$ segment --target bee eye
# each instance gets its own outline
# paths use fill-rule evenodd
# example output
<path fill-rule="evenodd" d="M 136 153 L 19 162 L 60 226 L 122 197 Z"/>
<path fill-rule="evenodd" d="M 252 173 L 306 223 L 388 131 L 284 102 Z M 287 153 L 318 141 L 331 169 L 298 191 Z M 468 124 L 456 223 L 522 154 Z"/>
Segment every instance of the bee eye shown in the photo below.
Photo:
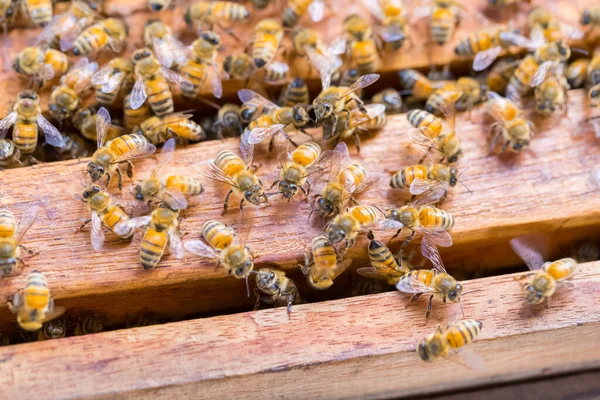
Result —
<path fill-rule="evenodd" d="M 249 190 L 245 192 L 245 197 L 250 197 L 252 195 L 252 191 Z"/>
<path fill-rule="evenodd" d="M 238 268 L 235 272 L 235 276 L 236 275 L 240 276 L 243 275 L 244 271 L 243 267 Z"/>
<path fill-rule="evenodd" d="M 13 14 L 13 8 L 12 6 L 10 7 L 6 10 L 6 16 L 12 16 Z"/>

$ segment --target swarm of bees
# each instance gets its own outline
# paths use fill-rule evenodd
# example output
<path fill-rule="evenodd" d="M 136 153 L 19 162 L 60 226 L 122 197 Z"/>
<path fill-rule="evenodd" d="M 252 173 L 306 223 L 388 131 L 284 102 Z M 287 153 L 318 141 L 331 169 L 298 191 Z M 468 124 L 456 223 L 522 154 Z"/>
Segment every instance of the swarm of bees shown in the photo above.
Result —
<path fill-rule="evenodd" d="M 466 34 L 453 49 L 457 57 L 473 57 L 473 71 L 490 70 L 485 76 L 438 79 L 413 69 L 398 71 L 399 87 L 387 87 L 366 100 L 363 95 L 381 77 L 376 73 L 387 54 L 404 51 L 412 45 L 412 20 L 426 17 L 431 46 L 443 46 L 460 33 L 459 22 L 466 10 L 455 0 L 432 0 L 430 6 L 409 11 L 403 0 L 364 0 L 360 2 L 377 21 L 374 25 L 358 13 L 350 13 L 339 28 L 339 37 L 328 44 L 316 30 L 304 26 L 305 19 L 317 22 L 327 17 L 328 4 L 321 0 L 287 0 L 278 18 L 264 18 L 253 26 L 246 43 L 235 35 L 232 25 L 247 24 L 252 12 L 242 4 L 225 1 L 197 1 L 183 10 L 185 24 L 198 35 L 185 46 L 164 20 L 148 19 L 139 45 L 128 58 L 122 55 L 130 29 L 121 19 L 105 17 L 96 3 L 74 0 L 66 12 L 53 18 L 52 3 L 21 4 L 35 26 L 44 27 L 35 44 L 22 50 L 11 65 L 29 87 L 18 95 L 7 116 L 0 121 L 0 170 L 47 161 L 39 151 L 41 135 L 59 160 L 92 155 L 83 173 L 84 189 L 75 198 L 86 205 L 89 215 L 78 231 L 89 225 L 91 247 L 102 252 L 107 232 L 124 241 L 133 241 L 137 230 L 142 230 L 138 257 L 144 271 L 159 267 L 164 257 L 183 258 L 186 251 L 214 263 L 228 275 L 245 281 L 250 296 L 249 278 L 255 277 L 255 308 L 285 306 L 291 319 L 293 305 L 303 301 L 297 284 L 281 269 L 256 266 L 249 237 L 258 212 L 277 197 L 290 202 L 303 198 L 310 208 L 307 218 L 316 218 L 319 228 L 307 244 L 303 262 L 297 265 L 313 290 L 328 290 L 353 262 L 346 254 L 365 235 L 370 266 L 357 268 L 358 275 L 383 281 L 409 296 L 408 305 L 428 294 L 426 318 L 430 316 L 434 298 L 459 305 L 463 317 L 464 287 L 445 269 L 438 247 L 452 246 L 451 230 L 456 220 L 441 204 L 461 181 L 462 167 L 457 166 L 463 151 L 456 126 L 456 112 L 468 112 L 482 102 L 492 119 L 489 150 L 522 151 L 530 145 L 536 128 L 526 111 L 527 96 L 533 97 L 535 113 L 544 118 L 568 112 L 568 89 L 586 86 L 591 108 L 600 106 L 600 50 L 569 63 L 575 50 L 570 44 L 598 26 L 598 8 L 585 9 L 581 18 L 582 29 L 569 26 L 542 8 L 531 8 L 524 31 L 509 23 Z M 64 337 L 71 328 L 62 316 L 66 309 L 54 305 L 45 275 L 35 270 L 26 277 L 25 288 L 8 303 L 20 327 L 42 340 Z M 404 112 L 411 127 L 405 134 L 422 156 L 418 164 L 400 166 L 387 177 L 360 159 L 361 138 L 384 129 L 388 115 Z M 577 262 L 570 258 L 544 263 L 537 238 L 513 238 L 511 246 L 535 274 L 523 287 L 525 300 L 532 304 L 547 303 L 557 288 L 576 272 Z M 205 192 L 208 180 L 228 185 L 222 212 L 232 212 L 231 194 L 239 201 L 239 216 L 235 228 L 216 218 L 204 222 L 196 239 L 183 240 L 181 226 L 190 203 Z M 471 318 L 442 323 L 415 347 L 420 359 L 430 361 L 466 353 L 464 349 L 481 331 L 482 323 Z M 0 273 L 11 276 L 23 260 L 21 241 L 39 211 L 37 205 L 25 210 L 19 224 L 10 210 L 0 210 Z M 199 177 L 162 173 L 173 160 L 176 145 L 239 135 L 240 150 L 223 149 L 210 160 L 202 160 L 195 166 Z M 392 191 L 407 192 L 413 197 L 405 204 L 383 205 L 360 203 L 361 194 L 379 187 L 387 178 Z M 218 109 L 215 117 L 197 123 L 192 111 L 177 109 L 179 97 Z M 321 78 L 321 92 L 312 97 L 306 80 L 292 75 L 292 63 L 303 63 Z M 221 99 L 226 79 L 243 80 L 244 88 L 238 91 L 240 103 L 217 104 L 203 96 Z M 274 151 L 280 166 L 276 180 L 268 183 L 254 161 Z M 74 335 L 101 332 L 105 321 L 91 314 L 75 323 Z M 154 155 L 157 163 L 148 179 L 134 182 L 134 160 Z M 374 235 L 395 232 L 390 241 L 405 232 L 398 255 Z M 420 236 L 421 254 L 434 268 L 412 263 L 417 246 L 407 252 L 415 236 Z M 223 34 L 244 45 L 244 50 L 223 56 Z M 47 111 L 52 124 L 43 114 L 37 90 L 53 85 Z M 132 200 L 111 193 L 111 181 L 123 192 L 125 176 L 133 182 Z M 157 13 L 175 5 L 168 0 L 148 0 L 149 9 Z M 254 0 L 255 11 L 277 6 L 273 2 Z M 11 26 L 13 9 L 2 10 L 5 29 Z M 113 56 L 104 66 L 92 60 L 107 52 Z M 323 140 L 316 140 L 307 129 L 321 128 Z M 511 1 L 490 1 L 490 7 L 508 6 Z M 271 86 L 283 87 L 278 96 L 268 95 Z M 350 155 L 347 140 L 353 141 L 358 155 Z M 600 122 L 590 118 L 600 138 Z"/>

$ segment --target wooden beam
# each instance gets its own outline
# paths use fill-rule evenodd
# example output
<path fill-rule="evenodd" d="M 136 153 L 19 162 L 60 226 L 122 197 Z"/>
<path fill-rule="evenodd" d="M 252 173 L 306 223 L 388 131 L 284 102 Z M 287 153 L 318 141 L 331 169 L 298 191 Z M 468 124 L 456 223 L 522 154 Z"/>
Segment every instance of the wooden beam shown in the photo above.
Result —
<path fill-rule="evenodd" d="M 570 94 L 569 116 L 538 127 L 540 133 L 532 140 L 531 149 L 518 154 L 488 155 L 489 121 L 483 119 L 483 108 L 475 110 L 471 121 L 465 115 L 458 118 L 457 133 L 463 142 L 464 157 L 459 160 L 458 170 L 470 167 L 462 179 L 474 193 L 470 195 L 460 186 L 452 190 L 442 207 L 457 219 L 451 233 L 455 245 L 441 252 L 450 271 L 488 274 L 494 269 L 523 264 L 507 245 L 511 237 L 538 231 L 548 232 L 553 238 L 552 257 L 567 256 L 574 243 L 600 237 L 600 192 L 590 182 L 591 170 L 599 164 L 600 152 L 591 132 L 575 137 L 581 129 L 585 92 L 575 91 Z M 114 324 L 124 323 L 126 316 L 147 309 L 176 318 L 250 306 L 253 300 L 246 298 L 243 282 L 227 276 L 212 261 L 188 254 L 180 261 L 166 254 L 157 268 L 144 272 L 139 263 L 139 233 L 132 244 L 120 242 L 110 233 L 103 251 L 93 252 L 88 232 L 74 233 L 88 213 L 84 205 L 75 201 L 71 195 L 82 191 L 81 176 L 89 159 L 81 159 L 10 170 L 0 171 L 1 207 L 11 209 L 18 217 L 27 205 L 41 199 L 46 205 L 46 214 L 41 216 L 24 238 L 24 244 L 40 253 L 27 260 L 27 266 L 6 279 L 0 287 L 0 324 L 14 321 L 4 302 L 22 287 L 27 273 L 37 269 L 45 274 L 57 303 L 73 308 L 89 308 L 105 314 Z M 290 204 L 273 197 L 271 207 L 261 205 L 248 244 L 255 254 L 257 266 L 276 265 L 289 271 L 297 271 L 295 266 L 303 257 L 310 239 L 320 232 L 322 225 L 309 223 L 307 219 L 310 208 L 300 197 Z M 421 155 L 412 147 L 406 134 L 409 127 L 404 114 L 390 117 L 385 129 L 369 138 L 363 138 L 360 159 L 375 172 L 392 171 L 417 162 Z M 215 218 L 237 226 L 239 214 L 236 208 L 221 217 L 223 199 L 228 188 L 202 178 L 206 191 L 201 197 L 192 200 L 181 226 L 190 238 L 197 238 L 203 222 Z M 196 175 L 193 164 L 213 158 L 222 148 L 237 151 L 238 139 L 191 145 L 177 150 L 176 164 L 165 166 L 164 172 Z M 362 196 L 359 201 L 385 208 L 401 205 L 407 197 L 391 189 L 385 181 L 380 187 Z M 274 155 L 267 156 L 266 147 L 257 146 L 258 174 L 267 186 L 278 177 L 278 161 Z M 362 236 L 348 254 L 355 268 L 367 265 L 366 239 Z M 148 177 L 155 164 L 151 158 L 136 162 L 136 180 Z M 309 289 L 303 295 L 310 299 L 321 296 Z M 386 241 L 393 232 L 383 231 L 376 234 Z M 398 250 L 398 241 L 391 249 Z"/>
<path fill-rule="evenodd" d="M 231 397 L 258 398 L 285 396 L 291 398 L 396 398 L 445 392 L 466 388 L 600 368 L 600 348 L 594 344 L 600 328 L 599 275 L 600 261 L 581 265 L 573 279 L 574 288 L 562 287 L 552 299 L 550 308 L 531 307 L 525 303 L 516 275 L 504 275 L 465 282 L 465 287 L 478 293 L 464 297 L 465 314 L 483 322 L 483 330 L 470 347 L 484 360 L 485 367 L 472 370 L 448 359 L 428 364 L 419 360 L 414 350 L 418 340 L 435 329 L 436 324 L 459 313 L 457 305 L 445 305 L 435 302 L 432 318 L 424 319 L 424 300 L 406 308 L 407 298 L 397 292 L 296 306 L 290 319 L 283 308 L 62 339 L 18 345 L 3 349 L 0 364 L 0 386 L 4 397 L 99 398 L 126 398 L 148 396 L 165 399 L 178 397 L 213 398 Z"/>

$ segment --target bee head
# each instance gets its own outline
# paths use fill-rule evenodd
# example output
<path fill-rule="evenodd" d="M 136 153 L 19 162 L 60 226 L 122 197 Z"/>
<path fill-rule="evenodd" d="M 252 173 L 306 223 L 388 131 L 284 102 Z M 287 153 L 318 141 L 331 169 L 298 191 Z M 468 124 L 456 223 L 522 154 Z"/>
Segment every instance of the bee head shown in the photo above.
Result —
<path fill-rule="evenodd" d="M 301 105 L 296 105 L 293 107 L 294 125 L 296 128 L 300 128 L 306 126 L 310 120 L 309 114 L 308 113 L 305 108 Z"/>
<path fill-rule="evenodd" d="M 133 53 L 132 58 L 134 62 L 135 63 L 136 63 L 144 59 L 148 58 L 152 56 L 152 54 L 151 50 L 147 48 L 143 48 L 138 50 Z"/>
<path fill-rule="evenodd" d="M 272 271 L 268 269 L 261 269 L 256 275 L 256 281 L 258 286 L 265 287 L 271 286 L 275 279 L 275 273 Z"/>
<path fill-rule="evenodd" d="M 456 283 L 456 284 L 448 293 L 447 297 L 450 302 L 455 303 L 460 302 L 461 297 L 463 289 L 462 285 L 460 283 Z"/>
<path fill-rule="evenodd" d="M 345 239 L 346 235 L 345 231 L 342 227 L 337 224 L 332 224 L 328 227 L 327 231 L 327 235 L 328 239 L 331 244 L 335 244 L 340 242 Z"/>
<path fill-rule="evenodd" d="M 448 163 L 452 163 L 457 161 L 459 156 L 462 154 L 462 150 L 460 148 L 456 153 L 447 158 Z"/>
<path fill-rule="evenodd" d="M 66 120 L 69 116 L 70 114 L 68 110 L 64 107 L 59 105 L 59 104 L 54 103 L 49 105 L 49 111 L 53 118 L 58 121 L 62 121 Z"/>
<path fill-rule="evenodd" d="M 298 189 L 297 185 L 293 183 L 290 183 L 285 180 L 281 180 L 279 183 L 279 190 L 283 197 L 287 199 L 291 199 L 296 193 Z"/>
<path fill-rule="evenodd" d="M 159 12 L 159 11 L 163 10 L 164 6 L 164 4 L 156 2 L 152 2 L 150 5 L 151 10 L 155 12 Z"/>
<path fill-rule="evenodd" d="M 517 140 L 513 142 L 512 146 L 513 150 L 518 151 L 522 150 L 522 149 L 528 145 L 529 145 L 529 139 L 520 139 L 522 140 Z"/>
<path fill-rule="evenodd" d="M 537 304 L 541 303 L 544 299 L 543 293 L 537 289 L 531 284 L 527 284 L 524 288 L 525 297 L 529 304 Z"/>
<path fill-rule="evenodd" d="M 252 121 L 255 117 L 257 113 L 257 112 L 256 108 L 248 106 L 243 106 L 240 115 L 241 118 L 244 123 L 248 123 Z"/>
<path fill-rule="evenodd" d="M 450 168 L 450 173 L 449 184 L 452 188 L 453 187 L 458 183 L 458 178 L 457 169 L 453 167 Z"/>
<path fill-rule="evenodd" d="M 317 97 L 314 108 L 315 120 L 317 122 L 322 120 L 328 117 L 332 114 L 333 110 L 333 106 L 329 103 L 320 101 Z"/>
<path fill-rule="evenodd" d="M 82 193 L 82 198 L 85 200 L 89 199 L 89 198 L 98 193 L 101 192 L 101 189 L 99 185 L 91 185 L 85 189 L 84 190 Z"/>
<path fill-rule="evenodd" d="M 259 205 L 261 197 L 263 197 L 263 190 L 261 185 L 257 184 L 253 186 L 244 193 L 244 196 L 247 201 L 255 205 Z"/>
<path fill-rule="evenodd" d="M 428 351 L 427 340 L 428 339 L 422 339 L 419 343 L 417 347 L 417 350 L 420 358 L 424 361 L 428 362 L 432 361 Z"/>
<path fill-rule="evenodd" d="M 134 195 L 137 201 L 144 201 L 144 196 L 143 192 L 142 187 L 141 185 L 136 185 L 134 189 Z"/>
<path fill-rule="evenodd" d="M 252 270 L 254 266 L 253 261 L 250 259 L 245 259 L 234 268 L 231 273 L 238 279 L 244 279 L 249 275 Z"/>
<path fill-rule="evenodd" d="M 23 100 L 32 100 L 37 102 L 38 101 L 38 97 L 36 93 L 33 91 L 29 90 L 25 90 L 25 91 L 20 92 L 18 96 L 18 99 Z"/>
<path fill-rule="evenodd" d="M 331 202 L 321 196 L 317 201 L 317 208 L 320 215 L 324 218 L 334 215 L 336 212 L 336 208 Z"/>
<path fill-rule="evenodd" d="M 213 46 L 218 47 L 220 44 L 220 38 L 218 34 L 214 32 L 210 31 L 202 33 L 201 38 Z"/>
<path fill-rule="evenodd" d="M 103 177 L 105 173 L 105 168 L 102 166 L 92 161 L 87 165 L 87 171 L 89 174 L 92 181 L 93 182 L 97 181 Z"/>

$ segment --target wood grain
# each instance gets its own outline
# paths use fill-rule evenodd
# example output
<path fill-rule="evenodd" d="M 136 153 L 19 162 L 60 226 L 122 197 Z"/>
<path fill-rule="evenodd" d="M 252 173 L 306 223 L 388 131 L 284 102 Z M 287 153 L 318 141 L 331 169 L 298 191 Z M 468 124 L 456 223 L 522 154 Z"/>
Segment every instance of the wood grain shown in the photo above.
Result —
<path fill-rule="evenodd" d="M 581 264 L 573 280 L 574 288 L 562 287 L 553 298 L 550 308 L 527 306 L 515 275 L 498 276 L 465 282 L 465 288 L 479 292 L 464 297 L 465 314 L 483 322 L 482 332 L 471 347 L 485 362 L 484 368 L 472 370 L 450 360 L 427 364 L 420 361 L 414 351 L 418 340 L 435 329 L 436 324 L 459 313 L 458 306 L 435 303 L 433 315 L 428 321 L 424 317 L 425 300 L 405 308 L 407 298 L 397 292 L 352 298 L 295 307 L 290 319 L 283 308 L 225 316 L 13 346 L 3 349 L 0 364 L 0 392 L 6 398 L 26 397 L 77 398 L 136 398 L 140 396 L 166 399 L 186 397 L 203 398 L 243 397 L 248 398 L 375 398 L 406 397 L 452 391 L 462 388 L 522 380 L 531 377 L 548 377 L 573 371 L 584 371 L 600 367 L 600 349 L 594 345 L 600 325 L 600 262 Z"/>
<path fill-rule="evenodd" d="M 4 280 L 0 288 L 0 323 L 14 321 L 4 303 L 22 286 L 27 273 L 37 269 L 45 274 L 57 303 L 72 307 L 89 307 L 106 314 L 114 323 L 124 322 L 126 316 L 146 308 L 176 318 L 202 313 L 249 306 L 254 300 L 246 298 L 243 282 L 227 276 L 212 261 L 188 254 L 180 261 L 166 254 L 157 268 L 144 272 L 139 263 L 139 232 L 132 244 L 121 242 L 113 235 L 108 233 L 104 251 L 93 252 L 88 231 L 74 233 L 88 213 L 84 205 L 75 201 L 71 195 L 82 191 L 82 172 L 89 160 L 81 159 L 0 172 L 1 207 L 10 209 L 19 217 L 25 207 L 37 200 L 46 205 L 46 213 L 39 218 L 24 238 L 24 244 L 40 253 L 27 260 L 27 266 Z M 442 252 L 449 271 L 489 272 L 496 268 L 521 265 L 521 261 L 509 250 L 508 241 L 514 236 L 540 231 L 549 233 L 553 238 L 551 257 L 567 256 L 575 242 L 600 238 L 600 191 L 590 183 L 591 170 L 600 162 L 600 150 L 591 133 L 575 136 L 579 129 L 585 92 L 575 91 L 570 95 L 569 116 L 545 125 L 531 143 L 531 149 L 520 154 L 488 155 L 489 121 L 483 119 L 482 109 L 475 110 L 471 122 L 464 116 L 457 119 L 457 132 L 463 143 L 464 156 L 458 163 L 458 169 L 469 167 L 463 180 L 474 193 L 469 194 L 459 186 L 452 191 L 442 206 L 457 219 L 451 232 L 455 244 Z M 289 204 L 273 197 L 271 206 L 260 206 L 248 244 L 255 254 L 257 266 L 274 264 L 289 271 L 300 261 L 311 238 L 320 232 L 322 224 L 307 221 L 310 206 L 299 198 Z M 406 132 L 409 127 L 404 114 L 390 117 L 387 128 L 370 138 L 364 138 L 360 158 L 372 170 L 383 174 L 417 162 L 421 155 L 410 146 Z M 222 205 L 227 187 L 203 179 L 206 193 L 193 200 L 181 225 L 188 238 L 196 238 L 204 221 L 217 218 L 239 228 L 239 213 L 235 207 L 222 217 Z M 212 159 L 222 148 L 237 151 L 238 140 L 204 142 L 177 150 L 176 162 L 163 168 L 164 174 L 179 173 L 195 175 L 193 166 L 196 162 Z M 361 197 L 361 202 L 385 208 L 402 205 L 406 197 L 384 184 Z M 259 146 L 257 152 L 258 175 L 269 185 L 278 175 L 278 163 L 274 155 L 267 157 L 266 149 Z M 361 237 L 347 256 L 353 259 L 353 269 L 367 264 L 366 238 Z M 145 159 L 136 163 L 136 179 L 147 178 L 155 164 L 153 159 Z M 376 236 L 385 240 L 394 232 L 379 231 Z M 399 242 L 392 245 L 393 251 L 399 247 Z M 310 298 L 315 292 L 305 293 Z"/>

